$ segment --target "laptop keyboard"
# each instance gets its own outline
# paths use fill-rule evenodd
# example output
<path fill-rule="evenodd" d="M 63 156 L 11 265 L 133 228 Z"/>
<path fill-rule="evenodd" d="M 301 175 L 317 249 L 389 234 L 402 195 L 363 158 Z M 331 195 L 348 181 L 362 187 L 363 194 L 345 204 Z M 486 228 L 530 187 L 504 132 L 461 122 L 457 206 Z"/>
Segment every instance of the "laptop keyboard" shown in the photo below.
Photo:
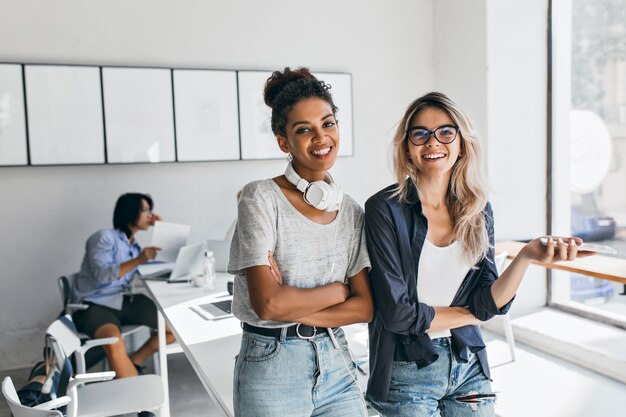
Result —
<path fill-rule="evenodd" d="M 212 304 L 220 309 L 225 312 L 230 314 L 231 313 L 232 301 L 231 299 L 227 300 L 219 301 L 212 302 Z"/>

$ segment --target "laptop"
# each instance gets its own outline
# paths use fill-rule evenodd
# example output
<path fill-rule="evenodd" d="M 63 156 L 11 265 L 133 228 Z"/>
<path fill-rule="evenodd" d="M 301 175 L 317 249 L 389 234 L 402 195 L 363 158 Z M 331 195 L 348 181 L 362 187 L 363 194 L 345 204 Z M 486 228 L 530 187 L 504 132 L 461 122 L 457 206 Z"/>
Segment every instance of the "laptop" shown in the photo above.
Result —
<path fill-rule="evenodd" d="M 231 240 L 206 240 L 206 249 L 213 252 L 216 264 L 216 272 L 226 272 L 228 264 L 231 244 Z"/>
<path fill-rule="evenodd" d="M 164 280 L 171 282 L 189 281 L 193 275 L 202 274 L 202 265 L 205 248 L 205 244 L 203 242 L 181 247 L 176 258 L 176 263 L 151 263 L 138 266 L 138 272 L 144 279 L 159 280 Z"/>
<path fill-rule="evenodd" d="M 232 295 L 227 296 L 205 304 L 196 305 L 190 306 L 190 309 L 198 314 L 202 317 L 208 320 L 217 320 L 227 318 L 233 316 L 232 311 Z"/>

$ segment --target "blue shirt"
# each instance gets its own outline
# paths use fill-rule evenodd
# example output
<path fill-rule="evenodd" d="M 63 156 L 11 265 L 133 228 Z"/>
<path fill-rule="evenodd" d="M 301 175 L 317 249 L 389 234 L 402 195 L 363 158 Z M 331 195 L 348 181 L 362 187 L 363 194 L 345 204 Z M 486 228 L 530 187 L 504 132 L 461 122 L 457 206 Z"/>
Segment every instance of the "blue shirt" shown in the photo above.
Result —
<path fill-rule="evenodd" d="M 434 307 L 420 302 L 417 292 L 417 275 L 420 256 L 428 227 L 415 186 L 411 181 L 407 202 L 401 202 L 390 194 L 397 188 L 397 184 L 387 187 L 369 198 L 365 205 L 365 224 L 366 240 L 372 266 L 369 274 L 372 286 L 375 309 L 374 320 L 369 324 L 370 372 L 367 395 L 377 400 L 387 401 L 389 390 L 393 360 L 414 361 L 420 369 L 437 360 L 437 355 L 427 331 L 434 316 Z M 511 302 L 498 310 L 491 294 L 491 286 L 498 276 L 494 260 L 494 239 L 493 216 L 491 207 L 488 203 L 484 211 L 490 246 L 487 257 L 478 262 L 465 276 L 450 306 L 465 306 L 479 319 L 484 321 L 498 314 L 505 314 L 510 307 Z M 485 346 L 479 326 L 471 325 L 451 330 L 452 348 L 459 361 L 468 361 L 467 348 L 476 353 L 486 376 L 490 376 Z"/>
<path fill-rule="evenodd" d="M 72 302 L 90 302 L 115 309 L 121 311 L 123 300 L 123 292 L 129 289 L 136 270 L 135 269 L 118 279 L 119 268 L 121 264 L 138 256 L 141 250 L 138 244 L 130 242 L 123 231 L 112 229 L 102 229 L 90 236 L 86 243 L 85 252 L 80 271 L 74 281 L 72 289 Z"/>

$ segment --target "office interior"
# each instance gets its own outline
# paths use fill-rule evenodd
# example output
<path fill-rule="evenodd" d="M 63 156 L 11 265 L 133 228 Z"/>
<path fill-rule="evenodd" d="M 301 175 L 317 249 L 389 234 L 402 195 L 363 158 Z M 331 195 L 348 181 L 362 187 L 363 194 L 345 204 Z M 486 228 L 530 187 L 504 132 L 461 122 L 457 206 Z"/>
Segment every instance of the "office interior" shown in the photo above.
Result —
<path fill-rule="evenodd" d="M 558 134 L 567 120 L 558 106 L 568 99 L 569 76 L 561 67 L 568 52 L 559 48 L 550 31 L 568 24 L 567 14 L 552 19 L 550 10 L 571 10 L 571 0 L 395 0 L 391 2 L 360 0 L 302 2 L 282 0 L 179 1 L 25 1 L 0 3 L 0 63 L 10 63 L 274 71 L 289 66 L 307 66 L 314 71 L 352 74 L 353 156 L 340 157 L 331 171 L 335 181 L 361 205 L 375 192 L 394 182 L 391 167 L 390 143 L 398 122 L 409 102 L 428 91 L 444 91 L 468 111 L 481 138 L 484 171 L 495 216 L 496 240 L 524 240 L 550 233 L 569 233 L 570 212 L 569 190 L 560 184 L 569 171 L 568 154 L 554 150 L 563 139 Z M 191 225 L 190 242 L 223 238 L 236 217 L 236 194 L 247 182 L 283 174 L 286 159 L 232 161 L 0 167 L 0 284 L 0 373 L 23 369 L 24 373 L 40 357 L 44 330 L 61 310 L 56 278 L 79 269 L 86 238 L 94 231 L 110 225 L 113 205 L 119 195 L 128 191 L 148 192 L 156 202 L 154 210 L 167 220 Z M 626 337 L 623 313 L 607 321 L 550 306 L 548 301 L 554 286 L 544 267 L 530 267 L 510 312 L 519 353 L 517 362 L 497 367 L 493 376 L 502 398 L 496 409 L 499 416 L 561 416 L 622 415 L 626 389 Z M 502 347 L 499 325 L 489 326 L 497 350 Z M 611 180 L 624 181 L 624 167 Z M 581 341 L 580 322 L 589 329 Z M 185 392 L 171 393 L 179 402 Z M 201 386 L 193 395 L 203 395 Z"/>

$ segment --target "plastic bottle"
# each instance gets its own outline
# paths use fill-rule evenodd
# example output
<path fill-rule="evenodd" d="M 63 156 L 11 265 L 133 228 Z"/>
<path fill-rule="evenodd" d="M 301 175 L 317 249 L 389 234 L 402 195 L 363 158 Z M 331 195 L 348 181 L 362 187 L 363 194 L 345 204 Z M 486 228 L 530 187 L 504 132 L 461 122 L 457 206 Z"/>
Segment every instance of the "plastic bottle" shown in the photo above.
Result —
<path fill-rule="evenodd" d="M 204 256 L 203 267 L 204 285 L 206 289 L 214 289 L 215 287 L 216 276 L 215 267 L 215 259 L 212 251 L 205 251 Z"/>

